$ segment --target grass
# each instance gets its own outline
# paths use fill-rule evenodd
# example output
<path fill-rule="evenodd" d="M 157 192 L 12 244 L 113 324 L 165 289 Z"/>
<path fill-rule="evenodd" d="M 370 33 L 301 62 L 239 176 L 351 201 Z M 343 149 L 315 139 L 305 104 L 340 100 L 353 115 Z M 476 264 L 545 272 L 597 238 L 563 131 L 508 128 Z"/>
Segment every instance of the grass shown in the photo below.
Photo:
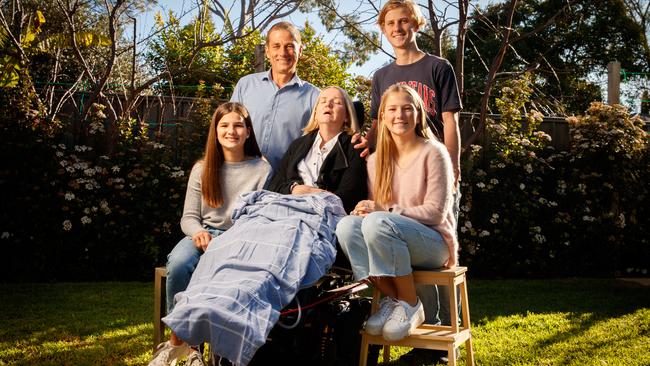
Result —
<path fill-rule="evenodd" d="M 469 294 L 476 365 L 650 365 L 650 288 L 624 281 L 604 279 L 536 280 L 469 280 Z M 0 365 L 146 365 L 151 355 L 152 339 L 153 283 L 60 283 L 56 284 L 0 284 Z M 392 348 L 391 362 L 382 365 L 406 365 L 397 358 L 409 349 Z M 459 364 L 464 364 L 464 352 Z"/>

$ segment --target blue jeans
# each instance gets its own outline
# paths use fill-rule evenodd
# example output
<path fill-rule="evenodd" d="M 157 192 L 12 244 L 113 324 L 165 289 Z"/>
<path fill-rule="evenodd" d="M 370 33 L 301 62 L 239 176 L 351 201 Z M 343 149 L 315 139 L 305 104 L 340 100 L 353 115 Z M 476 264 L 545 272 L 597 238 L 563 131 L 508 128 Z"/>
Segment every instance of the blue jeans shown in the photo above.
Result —
<path fill-rule="evenodd" d="M 344 252 L 349 259 L 356 279 L 361 280 L 371 276 L 388 276 L 392 277 L 408 275 L 415 269 L 429 269 L 440 268 L 447 260 L 449 256 L 448 247 L 439 233 L 433 229 L 407 217 L 383 211 L 370 213 L 364 218 L 357 216 L 346 216 L 338 223 L 336 232 L 338 240 Z"/>
<path fill-rule="evenodd" d="M 422 285 L 417 285 L 416 290 L 417 294 L 423 304 L 425 315 L 425 323 L 430 324 L 434 324 L 451 325 L 451 320 L 449 304 L 450 293 L 448 286 Z M 453 196 L 454 200 L 452 210 L 457 222 L 459 216 L 460 206 L 460 202 L 462 195 L 460 191 L 460 184 Z M 460 291 L 457 289 L 458 309 L 460 309 Z"/>
<path fill-rule="evenodd" d="M 166 302 L 167 314 L 173 309 L 174 301 L 174 297 L 177 293 L 185 290 L 189 283 L 192 275 L 198 263 L 203 251 L 196 247 L 191 237 L 187 236 L 179 241 L 169 254 L 166 266 L 167 271 L 166 288 Z M 224 232 L 223 230 L 208 228 L 207 231 L 211 234 L 213 238 Z"/>

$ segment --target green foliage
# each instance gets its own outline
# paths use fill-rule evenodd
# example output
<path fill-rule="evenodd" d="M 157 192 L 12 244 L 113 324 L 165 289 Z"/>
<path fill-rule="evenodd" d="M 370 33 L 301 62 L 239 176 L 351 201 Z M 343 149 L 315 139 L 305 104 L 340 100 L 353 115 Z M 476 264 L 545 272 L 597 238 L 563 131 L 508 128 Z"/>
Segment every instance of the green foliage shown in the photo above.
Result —
<path fill-rule="evenodd" d="M 297 74 L 302 78 L 321 88 L 332 85 L 339 86 L 347 91 L 352 97 L 356 96 L 356 85 L 355 81 L 347 71 L 348 64 L 340 60 L 332 51 L 330 47 L 323 42 L 322 36 L 317 36 L 315 30 L 309 23 L 305 23 L 304 27 L 301 33 L 304 49 L 302 56 L 299 61 Z"/>
<path fill-rule="evenodd" d="M 583 116 L 571 117 L 567 119 L 571 127 L 571 144 L 569 157 L 565 168 L 571 194 L 567 193 L 566 201 L 571 209 L 572 225 L 575 230 L 573 240 L 578 243 L 578 248 L 590 251 L 592 257 L 598 258 L 624 273 L 642 274 L 648 267 L 640 258 L 646 258 L 650 251 L 650 243 L 647 238 L 648 220 L 648 201 L 650 190 L 648 186 L 650 154 L 649 136 L 644 130 L 644 122 L 638 117 L 631 117 L 627 109 L 620 105 L 611 106 L 600 103 L 593 103 Z"/>
<path fill-rule="evenodd" d="M 629 16 L 621 0 L 579 0 L 559 16 L 553 17 L 567 2 L 560 0 L 525 0 L 519 2 L 513 21 L 514 37 L 527 34 L 544 25 L 539 32 L 515 42 L 507 53 L 501 71 L 518 72 L 528 68 L 535 69 L 535 94 L 531 96 L 537 106 L 561 113 L 582 113 L 592 101 L 601 99 L 599 85 L 586 81 L 589 74 L 600 73 L 604 79 L 607 62 L 618 59 L 627 70 L 647 69 L 650 56 L 644 46 L 644 32 Z M 501 39 L 487 23 L 503 28 L 509 3 L 494 3 L 484 11 L 487 21 L 476 18 L 470 22 L 467 34 L 469 47 L 465 53 L 465 109 L 478 110 L 487 72 L 485 64 L 489 66 L 501 43 Z"/>
<path fill-rule="evenodd" d="M 572 139 L 570 152 L 555 153 L 546 147 L 550 139 L 545 133 L 535 130 L 541 116 L 530 108 L 531 81 L 528 77 L 506 83 L 496 101 L 503 119 L 489 122 L 484 147 L 472 146 L 473 152 L 463 164 L 462 191 L 463 195 L 459 233 L 462 247 L 461 262 L 469 265 L 475 272 L 535 276 L 588 274 L 593 275 L 643 274 L 649 268 L 638 259 L 650 256 L 650 247 L 644 234 L 648 229 L 648 189 L 645 183 L 648 178 L 648 134 L 641 129 L 642 124 L 638 118 L 631 118 L 627 110 L 620 106 L 611 107 L 596 103 L 582 116 L 569 118 Z"/>
<path fill-rule="evenodd" d="M 335 31 L 340 32 L 347 37 L 347 41 L 340 46 L 341 52 L 339 56 L 342 62 L 349 64 L 355 63 L 361 65 L 369 60 L 371 54 L 377 51 L 380 40 L 380 33 L 374 30 L 370 31 L 364 29 L 367 21 L 361 14 L 356 13 L 344 14 L 339 11 L 339 6 L 335 0 L 306 0 L 300 2 L 300 10 L 307 13 L 318 11 L 318 16 L 322 23 L 329 32 Z"/>
<path fill-rule="evenodd" d="M 213 23 L 208 17 L 202 25 L 198 18 L 181 28 L 180 21 L 171 10 L 168 15 L 168 21 L 164 22 L 160 13 L 156 13 L 156 24 L 160 32 L 158 37 L 153 41 L 151 46 L 145 57 L 147 62 L 156 74 L 168 72 L 172 75 L 172 80 L 164 80 L 157 88 L 167 95 L 171 87 L 174 94 L 185 96 L 207 95 L 216 97 L 221 94 L 223 81 L 222 67 L 227 57 L 224 53 L 224 49 L 220 46 L 206 47 L 196 51 L 197 45 L 201 42 L 208 42 L 219 41 L 220 37 Z M 196 86 L 201 84 L 210 86 L 199 91 Z"/>
<path fill-rule="evenodd" d="M 43 14 L 40 10 L 36 10 L 29 18 L 24 32 L 23 38 L 18 40 L 20 49 L 17 49 L 15 45 L 9 41 L 9 35 L 4 27 L 0 27 L 0 48 L 3 52 L 2 58 L 0 58 L 0 88 L 13 88 L 17 87 L 21 76 L 21 68 L 28 62 L 23 57 L 23 52 L 29 52 L 33 46 L 32 44 L 40 32 L 45 21 Z"/>

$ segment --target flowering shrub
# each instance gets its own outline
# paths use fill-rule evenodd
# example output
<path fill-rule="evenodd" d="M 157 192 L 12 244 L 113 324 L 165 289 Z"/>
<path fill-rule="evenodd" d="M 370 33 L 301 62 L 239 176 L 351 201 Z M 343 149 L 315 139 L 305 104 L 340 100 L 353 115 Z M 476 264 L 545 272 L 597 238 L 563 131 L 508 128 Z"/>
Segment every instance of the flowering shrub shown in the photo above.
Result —
<path fill-rule="evenodd" d="M 1 227 L 3 247 L 9 248 L 10 258 L 22 258 L 2 268 L 6 279 L 37 280 L 149 279 L 153 266 L 164 264 L 166 254 L 182 236 L 179 226 L 188 172 L 193 162 L 202 152 L 208 120 L 197 119 L 194 126 L 179 127 L 175 136 L 148 133 L 147 129 L 131 120 L 117 122 L 112 127 L 118 131 L 109 137 L 106 118 L 100 106 L 95 106 L 92 117 L 84 126 L 83 135 L 72 139 L 69 132 L 62 128 L 54 133 L 45 133 L 41 128 L 30 129 L 9 121 L 2 122 L 3 136 L 10 137 L 3 146 L 0 158 L 11 163 L 0 172 L 0 184 L 7 210 L 3 210 Z M 202 109 L 212 109 L 208 104 L 198 110 L 198 115 L 209 115 Z"/>
<path fill-rule="evenodd" d="M 471 266 L 473 271 L 484 275 L 526 275 L 531 276 L 629 274 L 646 274 L 648 264 L 641 264 L 638 258 L 647 258 L 650 253 L 645 233 L 648 227 L 647 210 L 648 138 L 638 119 L 632 119 L 624 108 L 593 104 L 584 117 L 569 117 L 572 139 L 570 152 L 556 152 L 548 146 L 549 136 L 536 129 L 542 116 L 533 109 L 524 114 L 531 91 L 529 76 L 506 83 L 496 103 L 503 118 L 498 121 L 488 120 L 485 147 L 474 146 L 463 163 L 462 199 L 459 223 L 459 235 L 462 249 L 461 262 Z"/>
<path fill-rule="evenodd" d="M 593 103 L 583 116 L 567 118 L 571 128 L 571 147 L 564 167 L 567 180 L 571 182 L 565 195 L 566 211 L 571 213 L 571 225 L 574 230 L 573 239 L 575 243 L 572 256 L 578 258 L 586 253 L 595 260 L 588 262 L 594 273 L 603 267 L 628 275 L 647 275 L 650 246 L 647 238 L 648 220 L 648 180 L 649 154 L 648 135 L 643 129 L 643 121 L 638 117 L 631 117 L 626 108 L 620 105 L 611 106 L 600 103 Z"/>

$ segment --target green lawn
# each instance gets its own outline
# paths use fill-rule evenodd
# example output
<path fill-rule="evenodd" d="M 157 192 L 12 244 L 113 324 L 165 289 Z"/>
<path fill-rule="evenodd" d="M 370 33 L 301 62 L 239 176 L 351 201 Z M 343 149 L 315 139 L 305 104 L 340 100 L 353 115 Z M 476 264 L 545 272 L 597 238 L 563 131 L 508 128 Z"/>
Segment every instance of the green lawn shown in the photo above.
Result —
<path fill-rule="evenodd" d="M 574 279 L 564 280 L 475 280 L 469 279 L 469 293 L 476 363 L 482 365 L 650 365 L 650 287 L 617 280 Z M 146 365 L 151 355 L 152 339 L 153 283 L 61 283 L 57 284 L 0 284 L 0 365 Z M 395 349 L 392 362 L 383 365 L 404 365 L 395 359 L 408 349 Z"/>

